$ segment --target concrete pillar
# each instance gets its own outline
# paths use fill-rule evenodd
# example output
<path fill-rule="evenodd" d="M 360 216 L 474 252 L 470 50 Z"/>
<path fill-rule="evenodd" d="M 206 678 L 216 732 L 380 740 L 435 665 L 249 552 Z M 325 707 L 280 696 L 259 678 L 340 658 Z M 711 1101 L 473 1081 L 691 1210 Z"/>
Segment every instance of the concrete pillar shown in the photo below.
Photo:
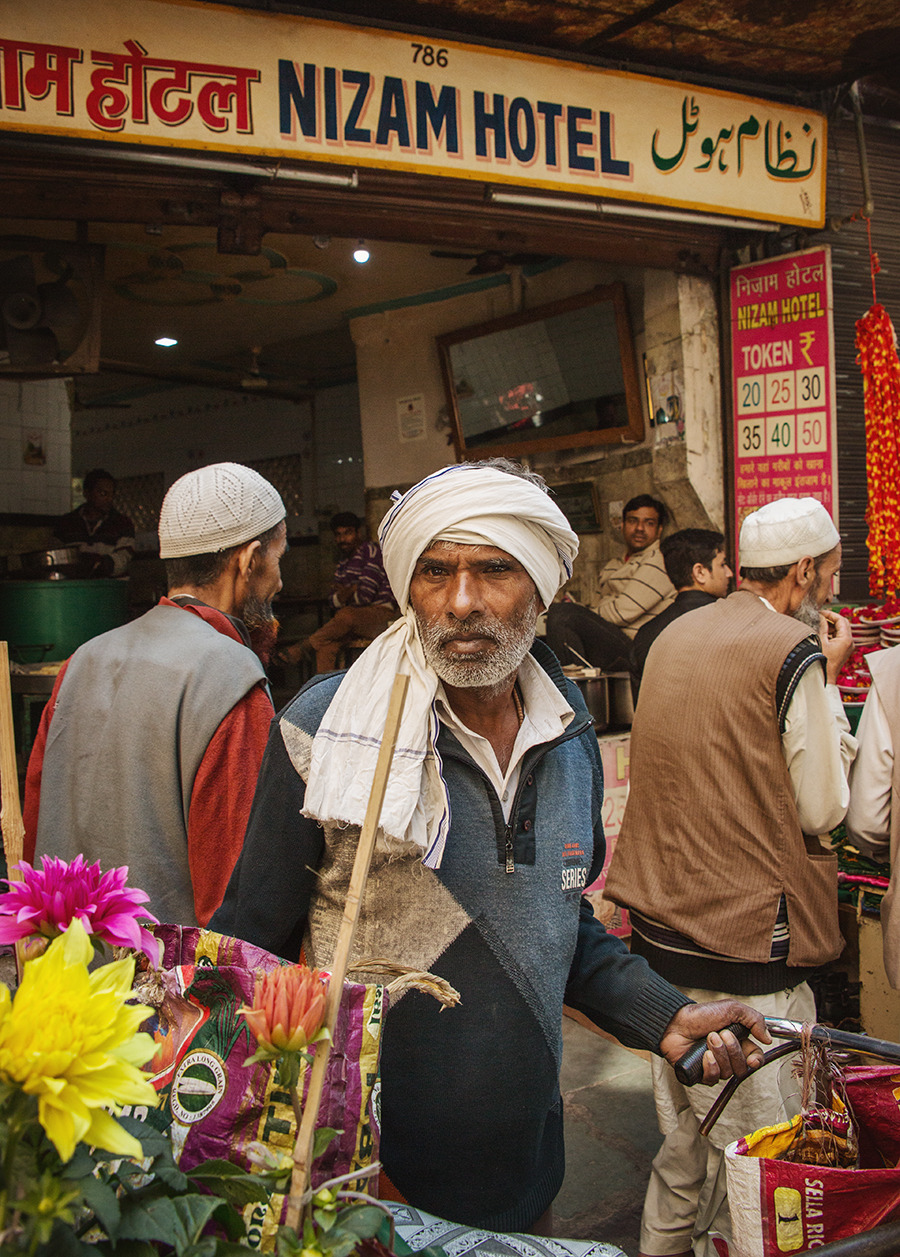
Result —
<path fill-rule="evenodd" d="M 659 271 L 645 272 L 645 350 L 652 411 L 673 409 L 671 398 L 676 398 L 681 421 L 654 429 L 652 478 L 679 526 L 712 527 L 723 531 L 725 518 L 718 319 L 714 284 L 707 279 Z M 672 429 L 684 428 L 680 435 Z"/>

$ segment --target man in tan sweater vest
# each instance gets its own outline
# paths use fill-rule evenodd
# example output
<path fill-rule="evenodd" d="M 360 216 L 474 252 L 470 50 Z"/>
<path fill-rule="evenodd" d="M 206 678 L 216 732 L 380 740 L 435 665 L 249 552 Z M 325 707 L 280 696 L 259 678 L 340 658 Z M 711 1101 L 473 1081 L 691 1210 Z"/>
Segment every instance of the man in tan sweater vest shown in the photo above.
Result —
<path fill-rule="evenodd" d="M 806 978 L 812 969 L 837 957 L 843 948 L 837 920 L 836 859 L 817 839 L 841 821 L 848 804 L 847 774 L 856 749 L 834 682 L 853 646 L 848 623 L 826 608 L 841 558 L 840 537 L 824 507 L 814 499 L 781 499 L 746 517 L 740 535 L 741 586 L 733 595 L 680 617 L 659 637 L 648 657 L 631 745 L 631 792 L 604 893 L 632 911 L 632 950 L 648 959 L 652 967 L 694 999 L 711 1000 L 727 990 L 769 1016 L 815 1020 L 815 1006 Z M 714 1257 L 713 1233 L 731 1239 L 722 1150 L 729 1141 L 797 1112 L 796 1082 L 772 1065 L 740 1089 L 706 1141 L 697 1130 L 718 1089 L 680 1087 L 670 1066 L 653 1064 L 654 1090 L 664 1143 L 653 1165 L 642 1221 L 641 1252 L 649 1257 L 692 1253 Z"/>

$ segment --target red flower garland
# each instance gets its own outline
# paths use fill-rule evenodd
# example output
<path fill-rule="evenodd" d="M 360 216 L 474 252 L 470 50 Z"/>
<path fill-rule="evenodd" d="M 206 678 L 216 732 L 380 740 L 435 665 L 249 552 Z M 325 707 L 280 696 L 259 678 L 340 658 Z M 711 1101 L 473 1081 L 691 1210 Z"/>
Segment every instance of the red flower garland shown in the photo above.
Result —
<path fill-rule="evenodd" d="M 900 368 L 893 325 L 883 306 L 875 303 L 863 318 L 856 322 L 857 361 L 863 374 L 866 429 L 866 457 L 868 484 L 868 506 L 867 511 L 869 562 L 869 590 L 872 595 L 885 597 L 900 589 Z"/>

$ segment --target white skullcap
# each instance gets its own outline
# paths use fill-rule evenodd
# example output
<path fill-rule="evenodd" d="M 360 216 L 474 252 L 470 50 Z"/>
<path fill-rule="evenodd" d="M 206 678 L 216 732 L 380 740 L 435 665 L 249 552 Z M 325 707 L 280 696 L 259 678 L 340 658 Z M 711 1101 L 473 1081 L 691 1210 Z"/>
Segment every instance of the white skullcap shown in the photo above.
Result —
<path fill-rule="evenodd" d="M 176 481 L 167 492 L 160 513 L 159 527 L 160 557 L 166 559 L 213 553 L 254 540 L 284 519 L 286 511 L 279 493 L 265 478 L 251 468 L 236 463 L 222 462 L 191 471 Z"/>
<path fill-rule="evenodd" d="M 418 558 L 432 541 L 440 539 L 462 544 L 495 546 L 517 559 L 533 579 L 542 602 L 548 607 L 559 588 L 571 575 L 573 562 L 578 550 L 578 538 L 554 500 L 537 485 L 521 477 L 497 469 L 464 463 L 447 467 L 430 475 L 397 499 L 380 524 L 379 535 L 386 573 L 401 612 L 407 609 L 410 584 Z"/>
<path fill-rule="evenodd" d="M 745 568 L 763 568 L 788 566 L 805 557 L 817 558 L 833 549 L 840 542 L 840 536 L 826 508 L 816 498 L 784 498 L 770 502 L 746 517 L 741 527 L 739 545 L 740 567 Z"/>

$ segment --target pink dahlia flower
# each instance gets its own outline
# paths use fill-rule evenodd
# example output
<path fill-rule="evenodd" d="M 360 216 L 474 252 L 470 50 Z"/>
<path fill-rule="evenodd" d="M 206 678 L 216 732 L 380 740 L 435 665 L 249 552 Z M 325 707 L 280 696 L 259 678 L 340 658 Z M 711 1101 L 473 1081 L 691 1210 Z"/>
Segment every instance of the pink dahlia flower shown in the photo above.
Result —
<path fill-rule="evenodd" d="M 9 944 L 37 935 L 53 938 L 64 932 L 73 920 L 79 919 L 90 936 L 109 945 L 128 947 L 145 953 L 154 965 L 158 963 L 159 943 L 141 923 L 158 924 L 158 919 L 142 906 L 150 898 L 144 891 L 126 886 L 127 865 L 100 873 L 100 864 L 87 865 L 80 854 L 70 863 L 58 858 L 41 856 L 42 869 L 38 870 L 25 861 L 18 863 L 22 881 L 7 881 L 8 891 L 0 895 L 0 944 Z"/>

